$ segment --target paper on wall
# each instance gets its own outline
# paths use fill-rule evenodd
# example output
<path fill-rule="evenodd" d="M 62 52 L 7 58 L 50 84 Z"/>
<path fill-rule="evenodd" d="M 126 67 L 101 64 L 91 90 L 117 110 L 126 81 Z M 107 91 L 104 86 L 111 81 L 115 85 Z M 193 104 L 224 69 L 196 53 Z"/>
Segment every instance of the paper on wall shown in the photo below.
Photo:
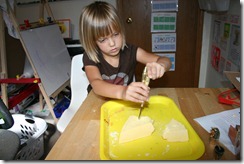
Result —
<path fill-rule="evenodd" d="M 3 18 L 8 29 L 8 34 L 13 37 L 17 39 L 19 39 L 19 37 L 17 32 L 7 12 L 7 5 L 5 1 L 1 1 L 0 4 L 0 10 L 2 10 L 3 14 Z M 9 0 L 9 3 L 12 9 L 13 9 L 14 4 L 14 0 Z"/>

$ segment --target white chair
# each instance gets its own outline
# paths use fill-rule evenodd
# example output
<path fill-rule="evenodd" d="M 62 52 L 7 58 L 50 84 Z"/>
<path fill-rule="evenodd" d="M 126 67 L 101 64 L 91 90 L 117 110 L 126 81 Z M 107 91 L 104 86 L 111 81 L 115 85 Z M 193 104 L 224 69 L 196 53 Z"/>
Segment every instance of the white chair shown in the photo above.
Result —
<path fill-rule="evenodd" d="M 79 55 L 75 55 L 72 59 L 71 68 L 71 76 L 70 80 L 71 92 L 71 101 L 69 106 L 62 114 L 57 123 L 57 127 L 58 131 L 62 133 L 65 129 L 77 111 L 87 96 L 88 92 L 87 91 L 87 87 L 89 84 L 89 82 L 84 71 L 82 70 L 83 64 L 82 60 L 83 56 L 83 54 L 77 54 Z"/>

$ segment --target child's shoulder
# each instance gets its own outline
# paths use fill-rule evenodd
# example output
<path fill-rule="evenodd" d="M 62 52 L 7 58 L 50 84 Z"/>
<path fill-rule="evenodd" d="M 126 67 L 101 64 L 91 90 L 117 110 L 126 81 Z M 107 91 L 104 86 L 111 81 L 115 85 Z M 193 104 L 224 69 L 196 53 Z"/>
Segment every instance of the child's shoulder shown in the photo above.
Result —
<path fill-rule="evenodd" d="M 134 58 L 136 57 L 138 47 L 137 46 L 133 44 L 127 43 L 123 50 L 120 52 L 124 55 L 122 56 L 128 56 L 130 59 L 131 57 Z"/>
<path fill-rule="evenodd" d="M 126 43 L 125 50 L 127 49 L 128 50 L 137 49 L 139 47 L 134 44 L 130 43 Z"/>

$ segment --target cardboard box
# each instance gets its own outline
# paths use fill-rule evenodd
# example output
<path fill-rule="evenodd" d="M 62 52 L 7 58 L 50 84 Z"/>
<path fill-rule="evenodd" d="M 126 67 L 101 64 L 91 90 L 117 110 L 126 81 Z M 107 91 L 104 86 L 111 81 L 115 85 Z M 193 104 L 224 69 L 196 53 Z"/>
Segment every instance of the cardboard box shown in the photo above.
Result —
<path fill-rule="evenodd" d="M 224 73 L 226 76 L 235 87 L 239 92 L 241 90 L 240 86 L 241 87 L 240 79 L 238 82 L 237 78 L 241 79 L 240 78 L 240 72 L 226 71 L 224 71 Z"/>

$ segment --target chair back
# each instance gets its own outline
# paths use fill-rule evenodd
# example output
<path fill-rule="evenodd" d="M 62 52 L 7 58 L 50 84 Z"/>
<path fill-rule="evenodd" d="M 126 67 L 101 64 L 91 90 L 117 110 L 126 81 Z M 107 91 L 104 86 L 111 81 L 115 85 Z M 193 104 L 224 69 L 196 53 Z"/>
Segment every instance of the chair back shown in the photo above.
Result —
<path fill-rule="evenodd" d="M 70 81 L 71 91 L 71 100 L 70 107 L 73 109 L 79 110 L 78 109 L 84 100 L 87 96 L 88 92 L 87 93 L 87 88 L 89 84 L 89 82 L 84 71 L 82 70 L 83 64 L 83 60 L 82 62 L 83 56 L 83 54 L 78 54 L 80 55 L 77 55 L 72 58 L 71 71 L 71 77 Z"/>
<path fill-rule="evenodd" d="M 79 108 L 87 96 L 88 92 L 87 91 L 87 87 L 89 84 L 89 82 L 84 71 L 82 70 L 83 64 L 83 60 L 82 62 L 83 56 L 83 54 L 78 54 L 73 57 L 71 63 L 71 76 L 70 80 L 71 92 L 71 101 L 69 106 L 62 114 L 58 121 L 57 125 L 57 129 L 62 133 L 73 117 L 76 112 Z"/>

